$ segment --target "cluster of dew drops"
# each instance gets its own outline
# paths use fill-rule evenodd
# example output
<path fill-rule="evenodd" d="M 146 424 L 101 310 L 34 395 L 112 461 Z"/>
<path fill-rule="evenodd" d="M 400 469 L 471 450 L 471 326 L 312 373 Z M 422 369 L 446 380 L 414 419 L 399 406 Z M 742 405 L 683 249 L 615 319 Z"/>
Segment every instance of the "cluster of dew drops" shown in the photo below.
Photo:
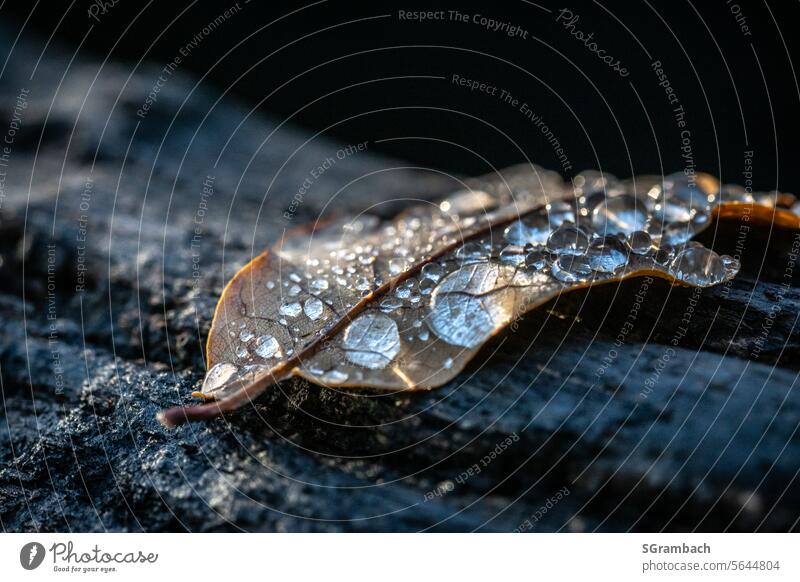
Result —
<path fill-rule="evenodd" d="M 379 313 L 369 312 L 356 320 L 367 317 L 377 325 L 359 326 L 380 333 L 374 337 L 350 337 L 355 321 L 345 330 L 342 346 L 356 355 L 364 343 L 387 344 L 387 363 L 397 351 L 397 322 L 388 316 L 403 308 L 401 324 L 409 340 L 427 341 L 431 333 L 420 310 L 441 281 L 461 265 L 493 261 L 548 275 L 566 285 L 619 274 L 634 260 L 639 266 L 648 262 L 689 284 L 706 288 L 729 279 L 740 269 L 737 259 L 716 253 L 689 239 L 709 221 L 713 207 L 721 203 L 774 204 L 769 194 L 756 199 L 739 186 L 724 186 L 711 193 L 680 173 L 653 182 L 644 195 L 634 194 L 635 179 L 623 182 L 601 172 L 589 171 L 573 177 L 574 198 L 558 199 L 539 208 L 507 226 L 500 237 L 494 234 L 462 244 L 452 256 L 424 264 L 418 277 L 408 277 L 378 300 Z M 306 258 L 306 273 L 290 272 L 284 282 L 266 281 L 267 288 L 285 294 L 278 310 L 281 324 L 297 333 L 291 322 L 302 315 L 323 330 L 332 318 L 324 303 L 330 304 L 338 289 L 351 290 L 341 307 L 348 310 L 358 298 L 367 297 L 388 280 L 429 259 L 435 251 L 458 241 L 468 230 L 493 216 L 485 212 L 497 199 L 479 190 L 463 191 L 440 203 L 435 213 L 426 208 L 382 227 L 377 237 L 362 237 L 380 223 L 376 217 L 363 216 L 344 226 L 330 259 Z M 273 335 L 256 335 L 240 322 L 236 355 L 239 362 L 256 356 L 264 362 L 294 355 L 293 348 L 284 349 Z M 260 362 L 239 367 L 225 362 L 214 365 L 206 377 L 205 388 L 221 386 L 233 378 L 270 367 Z M 342 383 L 348 375 L 340 370 L 311 370 L 325 380 Z M 452 366 L 449 358 L 443 365 Z"/>

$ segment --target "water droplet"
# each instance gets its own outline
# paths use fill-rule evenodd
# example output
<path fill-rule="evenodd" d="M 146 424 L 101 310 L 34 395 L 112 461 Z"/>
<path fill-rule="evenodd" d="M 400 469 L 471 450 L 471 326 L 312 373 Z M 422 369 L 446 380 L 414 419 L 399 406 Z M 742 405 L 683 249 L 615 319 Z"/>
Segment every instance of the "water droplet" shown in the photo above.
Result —
<path fill-rule="evenodd" d="M 381 301 L 380 306 L 381 311 L 385 313 L 389 313 L 403 306 L 403 302 L 391 296 L 387 296 L 386 298 Z"/>
<path fill-rule="evenodd" d="M 271 358 L 279 354 L 280 350 L 280 345 L 274 337 L 270 335 L 265 335 L 257 338 L 256 343 L 255 353 L 262 358 L 267 359 Z"/>
<path fill-rule="evenodd" d="M 293 297 L 298 295 L 301 291 L 301 287 L 299 285 L 295 284 L 289 288 L 288 292 L 287 292 L 289 296 Z"/>
<path fill-rule="evenodd" d="M 725 263 L 714 251 L 701 247 L 691 247 L 680 251 L 671 263 L 671 273 L 680 280 L 698 286 L 705 287 L 717 284 L 725 280 L 728 275 Z"/>
<path fill-rule="evenodd" d="M 727 255 L 721 255 L 721 259 L 726 269 L 727 274 L 727 278 L 731 278 L 739 272 L 741 265 L 739 260 L 731 256 Z"/>
<path fill-rule="evenodd" d="M 243 330 L 239 335 L 239 337 L 240 341 L 244 342 L 248 342 L 254 337 L 254 333 L 248 330 Z"/>
<path fill-rule="evenodd" d="M 499 253 L 499 260 L 506 263 L 519 265 L 525 262 L 525 256 L 523 247 L 516 245 L 508 245 Z"/>
<path fill-rule="evenodd" d="M 426 341 L 428 340 L 430 336 L 429 332 L 427 328 L 423 328 L 419 333 L 418 336 L 421 341 Z"/>
<path fill-rule="evenodd" d="M 296 283 L 300 283 L 303 279 L 296 273 L 292 273 L 288 276 L 290 280 Z"/>
<path fill-rule="evenodd" d="M 633 253 L 640 255 L 648 254 L 652 248 L 652 239 L 648 233 L 641 230 L 631 233 L 628 237 L 628 243 Z"/>
<path fill-rule="evenodd" d="M 449 357 L 444 360 L 443 364 L 443 368 L 447 369 L 451 369 L 454 363 L 452 358 Z"/>
<path fill-rule="evenodd" d="M 611 236 L 596 239 L 591 242 L 587 250 L 586 256 L 592 269 L 599 272 L 606 273 L 614 273 L 626 265 L 628 260 L 627 254 L 627 250 L 623 242 L 616 237 Z"/>
<path fill-rule="evenodd" d="M 525 266 L 529 269 L 540 271 L 546 268 L 547 264 L 547 256 L 543 251 L 537 250 L 532 250 L 525 255 Z"/>
<path fill-rule="evenodd" d="M 270 290 L 275 288 L 275 282 L 271 280 L 270 280 L 266 282 L 266 285 L 267 289 L 271 289 Z"/>
<path fill-rule="evenodd" d="M 426 278 L 422 278 L 419 283 L 419 291 L 422 295 L 426 296 L 430 294 L 433 290 L 437 284 L 433 280 Z"/>
<path fill-rule="evenodd" d="M 355 286 L 356 290 L 361 291 L 366 291 L 370 290 L 371 286 L 369 280 L 364 277 L 359 277 L 356 281 Z"/>
<path fill-rule="evenodd" d="M 422 267 L 422 276 L 424 279 L 428 279 L 435 282 L 441 278 L 443 274 L 443 268 L 439 264 L 435 263 L 428 263 Z"/>
<path fill-rule="evenodd" d="M 587 257 L 583 255 L 562 255 L 557 258 L 551 266 L 551 274 L 558 280 L 567 283 L 583 282 L 587 280 L 592 272 L 592 267 Z"/>
<path fill-rule="evenodd" d="M 348 373 L 335 369 L 331 369 L 323 374 L 320 378 L 324 383 L 331 384 L 341 384 L 345 382 L 349 377 Z"/>
<path fill-rule="evenodd" d="M 551 226 L 546 214 L 542 213 L 533 215 L 517 221 L 508 226 L 504 232 L 505 240 L 512 245 L 521 246 L 528 244 L 542 244 L 546 243 L 551 230 Z"/>
<path fill-rule="evenodd" d="M 581 229 L 575 225 L 567 224 L 563 224 L 553 231 L 548 240 L 547 247 L 552 253 L 562 255 L 578 255 L 584 253 L 588 247 L 589 239 L 588 235 Z"/>
<path fill-rule="evenodd" d="M 405 260 L 401 259 L 394 258 L 389 260 L 388 264 L 389 266 L 389 271 L 391 275 L 398 275 L 403 272 L 404 272 L 406 267 Z"/>
<path fill-rule="evenodd" d="M 313 321 L 319 319 L 323 312 L 323 304 L 321 300 L 315 297 L 313 297 L 306 300 L 303 307 L 303 310 L 306 316 Z"/>
<path fill-rule="evenodd" d="M 279 309 L 279 314 L 290 317 L 295 317 L 301 313 L 302 309 L 301 304 L 296 302 L 294 303 L 283 304 Z"/>
<path fill-rule="evenodd" d="M 202 390 L 205 395 L 210 395 L 219 390 L 238 375 L 239 369 L 235 365 L 228 363 L 218 363 L 211 367 L 208 371 L 204 379 Z"/>
<path fill-rule="evenodd" d="M 329 283 L 327 279 L 320 278 L 312 281 L 311 285 L 311 289 L 315 291 L 326 291 L 329 287 Z"/>
<path fill-rule="evenodd" d="M 513 303 L 503 291 L 512 281 L 517 269 L 510 265 L 491 263 L 478 263 L 465 266 L 450 274 L 442 280 L 432 294 L 428 325 L 440 338 L 451 344 L 470 348 L 478 346 L 512 318 Z"/>
<path fill-rule="evenodd" d="M 547 219 L 552 228 L 556 228 L 567 222 L 572 223 L 576 223 L 576 215 L 574 206 L 564 201 L 556 201 L 546 206 Z"/>
<path fill-rule="evenodd" d="M 691 223 L 686 223 L 674 223 L 668 224 L 664 227 L 661 239 L 664 242 L 674 245 L 679 245 L 685 243 L 691 239 L 694 233 Z"/>
<path fill-rule="evenodd" d="M 398 287 L 395 292 L 396 297 L 404 300 L 409 298 L 411 294 L 411 290 L 409 288 L 402 286 L 403 287 Z"/>
<path fill-rule="evenodd" d="M 463 262 L 468 263 L 488 260 L 490 254 L 482 243 L 475 241 L 469 241 L 457 250 L 455 255 L 457 259 Z"/>
<path fill-rule="evenodd" d="M 248 350 L 247 350 L 246 346 L 242 345 L 237 348 L 236 353 L 236 357 L 240 359 L 246 358 L 249 354 Z"/>
<path fill-rule="evenodd" d="M 630 195 L 622 194 L 602 200 L 592 211 L 592 225 L 598 235 L 610 235 L 620 233 L 627 235 L 645 228 L 647 221 L 644 202 Z"/>
<path fill-rule="evenodd" d="M 371 313 L 360 316 L 347 327 L 344 335 L 343 346 L 347 360 L 354 364 L 371 369 L 382 369 L 388 365 L 400 350 L 400 340 L 397 325 L 391 318 L 381 313 Z"/>

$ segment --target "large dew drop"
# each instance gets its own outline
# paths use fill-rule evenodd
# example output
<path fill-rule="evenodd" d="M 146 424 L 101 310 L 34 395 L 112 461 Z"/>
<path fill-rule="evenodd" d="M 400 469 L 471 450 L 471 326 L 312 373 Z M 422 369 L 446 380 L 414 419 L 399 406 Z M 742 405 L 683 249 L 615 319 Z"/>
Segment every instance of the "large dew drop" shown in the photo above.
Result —
<path fill-rule="evenodd" d="M 604 200 L 597 205 L 592 212 L 592 225 L 597 235 L 611 235 L 621 233 L 627 236 L 636 231 L 641 231 L 646 227 L 647 219 L 644 202 L 630 195 L 618 195 Z"/>
<path fill-rule="evenodd" d="M 280 345 L 274 337 L 270 335 L 265 335 L 257 338 L 256 343 L 255 353 L 262 358 L 268 359 L 280 353 Z"/>
<path fill-rule="evenodd" d="M 589 242 L 589 238 L 585 231 L 573 224 L 563 224 L 554 230 L 547 241 L 547 247 L 550 252 L 561 255 L 575 255 L 582 254 L 586 251 Z"/>
<path fill-rule="evenodd" d="M 501 291 L 513 281 L 515 270 L 512 266 L 489 263 L 482 263 L 463 267 L 444 278 L 432 294 L 431 311 L 427 320 L 429 326 L 439 337 L 448 343 L 469 348 L 477 347 L 510 320 L 513 310 L 513 301 Z"/>
<path fill-rule="evenodd" d="M 313 321 L 317 320 L 322 316 L 323 312 L 323 305 L 321 300 L 315 297 L 313 297 L 306 300 L 303 307 L 303 310 L 306 316 Z"/>
<path fill-rule="evenodd" d="M 603 273 L 615 273 L 626 265 L 628 261 L 628 251 L 624 243 L 616 237 L 612 236 L 605 237 L 594 239 L 590 244 L 586 254 L 590 267 L 595 271 Z"/>
<path fill-rule="evenodd" d="M 203 382 L 202 391 L 205 395 L 210 396 L 219 391 L 232 380 L 237 377 L 239 370 L 235 365 L 228 363 L 217 363 L 208 370 Z"/>
<path fill-rule="evenodd" d="M 389 365 L 400 349 L 400 339 L 397 326 L 394 320 L 381 313 L 368 313 L 359 317 L 348 326 L 345 332 L 343 343 L 346 359 L 356 365 L 371 369 L 382 369 Z"/>
<path fill-rule="evenodd" d="M 730 272 L 726 267 L 725 261 L 714 251 L 701 247 L 689 247 L 679 252 L 671 264 L 671 272 L 679 280 L 701 287 L 708 287 L 722 282 L 730 276 Z"/>

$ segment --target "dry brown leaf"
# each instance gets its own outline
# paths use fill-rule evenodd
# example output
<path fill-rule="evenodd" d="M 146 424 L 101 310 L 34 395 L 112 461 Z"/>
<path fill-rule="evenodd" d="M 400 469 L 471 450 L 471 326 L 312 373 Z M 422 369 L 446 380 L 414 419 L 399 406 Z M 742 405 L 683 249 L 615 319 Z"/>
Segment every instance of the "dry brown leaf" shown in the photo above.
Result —
<path fill-rule="evenodd" d="M 243 405 L 274 384 L 294 375 L 328 387 L 416 390 L 439 387 L 458 374 L 486 341 L 523 315 L 562 292 L 648 274 L 691 286 L 712 286 L 735 276 L 739 263 L 689 240 L 708 225 L 714 216 L 735 217 L 747 212 L 754 220 L 771 221 L 797 228 L 798 216 L 777 206 L 791 201 L 776 193 L 755 198 L 737 186 L 721 186 L 712 176 L 697 175 L 694 185 L 682 174 L 661 178 L 639 178 L 623 182 L 596 172 L 581 173 L 568 185 L 556 174 L 526 164 L 468 182 L 468 187 L 435 204 L 415 206 L 389 222 L 366 214 L 294 233 L 244 267 L 228 284 L 217 306 L 207 345 L 208 371 L 201 391 L 194 394 L 209 401 L 202 405 L 166 410 L 159 417 L 167 425 L 208 418 Z"/>

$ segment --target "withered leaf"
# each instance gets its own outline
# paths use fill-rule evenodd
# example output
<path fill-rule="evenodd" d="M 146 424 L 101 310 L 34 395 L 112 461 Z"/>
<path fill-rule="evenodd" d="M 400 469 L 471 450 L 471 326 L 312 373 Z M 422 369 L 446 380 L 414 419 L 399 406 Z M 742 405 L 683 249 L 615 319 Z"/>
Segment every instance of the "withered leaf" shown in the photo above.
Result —
<path fill-rule="evenodd" d="M 467 182 L 468 187 L 435 204 L 414 206 L 388 222 L 367 214 L 297 231 L 248 264 L 229 282 L 217 306 L 207 345 L 208 370 L 201 391 L 193 394 L 208 401 L 204 404 L 167 410 L 159 416 L 167 426 L 211 417 L 247 403 L 272 385 L 293 375 L 330 387 L 417 390 L 439 387 L 458 374 L 486 341 L 521 316 L 564 291 L 647 274 L 690 286 L 708 287 L 731 279 L 740 267 L 734 258 L 719 255 L 690 239 L 708 226 L 714 216 L 737 217 L 746 212 L 751 219 L 799 227 L 798 216 L 786 208 L 794 198 L 776 193 L 755 196 L 736 186 L 722 186 L 711 175 L 644 177 L 623 181 L 595 172 L 584 172 L 566 184 L 558 174 L 525 164 Z"/>

